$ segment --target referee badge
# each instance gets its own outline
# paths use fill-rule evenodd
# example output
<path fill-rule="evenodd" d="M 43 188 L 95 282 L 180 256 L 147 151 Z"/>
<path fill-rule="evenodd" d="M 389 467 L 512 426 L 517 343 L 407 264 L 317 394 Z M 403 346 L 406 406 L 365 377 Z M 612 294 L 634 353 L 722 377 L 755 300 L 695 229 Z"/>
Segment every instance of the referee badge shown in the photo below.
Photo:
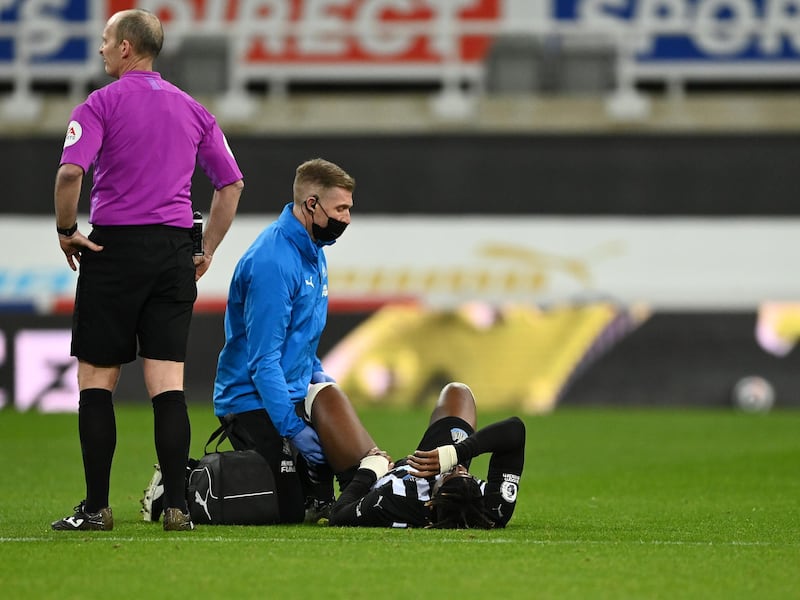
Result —
<path fill-rule="evenodd" d="M 82 135 L 82 127 L 76 120 L 71 120 L 68 125 L 64 143 L 64 148 L 74 145 L 75 143 L 79 141 Z"/>

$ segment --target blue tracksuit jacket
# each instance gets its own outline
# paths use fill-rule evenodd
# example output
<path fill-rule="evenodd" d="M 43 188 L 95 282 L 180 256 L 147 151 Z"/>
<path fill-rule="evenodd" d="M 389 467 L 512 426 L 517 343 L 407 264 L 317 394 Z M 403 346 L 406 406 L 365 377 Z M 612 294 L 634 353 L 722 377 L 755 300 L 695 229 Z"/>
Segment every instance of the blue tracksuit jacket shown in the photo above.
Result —
<path fill-rule="evenodd" d="M 317 245 L 292 213 L 292 202 L 284 207 L 280 217 L 264 230 L 239 260 L 230 285 L 225 317 L 225 344 L 219 356 L 214 391 L 214 409 L 217 416 L 265 408 L 281 436 L 291 437 L 304 428 L 303 421 L 294 413 L 294 402 L 305 398 L 312 373 L 323 370 L 316 351 L 326 322 L 328 302 L 328 279 L 326 258 L 321 246 Z"/>

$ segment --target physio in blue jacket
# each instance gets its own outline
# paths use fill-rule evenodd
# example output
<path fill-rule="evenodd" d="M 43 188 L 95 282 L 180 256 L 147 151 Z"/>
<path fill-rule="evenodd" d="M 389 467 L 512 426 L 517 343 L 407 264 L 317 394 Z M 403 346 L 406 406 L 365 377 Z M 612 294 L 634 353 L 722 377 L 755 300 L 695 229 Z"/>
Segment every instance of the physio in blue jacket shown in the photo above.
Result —
<path fill-rule="evenodd" d="M 323 516 L 333 498 L 333 476 L 327 464 L 317 434 L 307 418 L 304 404 L 310 384 L 334 381 L 323 370 L 317 351 L 319 340 L 326 324 L 328 301 L 328 273 L 324 247 L 334 243 L 350 223 L 355 180 L 338 165 L 317 157 L 298 166 L 293 185 L 293 202 L 287 204 L 277 220 L 264 229 L 238 262 L 230 285 L 225 316 L 225 344 L 219 356 L 213 398 L 216 417 L 233 421 L 231 441 L 236 449 L 254 447 L 267 458 L 276 478 L 282 522 L 316 521 Z"/>

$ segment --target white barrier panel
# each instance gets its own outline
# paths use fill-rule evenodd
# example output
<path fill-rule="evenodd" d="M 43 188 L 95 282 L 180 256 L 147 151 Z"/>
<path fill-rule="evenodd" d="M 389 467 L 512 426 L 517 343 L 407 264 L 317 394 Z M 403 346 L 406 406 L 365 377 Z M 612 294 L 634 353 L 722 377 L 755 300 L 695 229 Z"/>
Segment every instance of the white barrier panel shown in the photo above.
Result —
<path fill-rule="evenodd" d="M 656 310 L 755 310 L 763 301 L 795 301 L 800 299 L 800 281 L 791 268 L 800 251 L 800 218 L 728 218 L 480 217 L 356 216 L 341 240 L 328 249 L 331 299 L 383 297 L 414 298 L 435 306 L 455 306 L 466 301 L 546 303 L 575 299 L 609 298 L 629 304 L 644 302 Z M 73 297 L 75 274 L 69 269 L 57 243 L 52 217 L 5 217 L 0 242 L 0 253 L 8 258 L 0 268 L 0 303 L 33 300 L 45 311 L 57 297 Z M 216 255 L 211 269 L 198 284 L 200 299 L 224 299 L 236 261 L 258 234 L 276 215 L 239 215 Z M 78 218 L 83 232 L 89 233 L 86 216 Z"/>

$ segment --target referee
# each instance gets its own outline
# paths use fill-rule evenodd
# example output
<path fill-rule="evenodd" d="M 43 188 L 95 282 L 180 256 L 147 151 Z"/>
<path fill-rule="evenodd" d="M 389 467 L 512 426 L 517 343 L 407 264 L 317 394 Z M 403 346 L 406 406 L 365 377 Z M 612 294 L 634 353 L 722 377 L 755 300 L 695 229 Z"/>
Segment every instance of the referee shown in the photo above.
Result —
<path fill-rule="evenodd" d="M 153 63 L 163 46 L 163 28 L 155 14 L 134 8 L 113 14 L 104 28 L 100 50 L 106 73 L 117 80 L 94 92 L 71 113 L 55 185 L 55 211 L 59 244 L 71 269 L 80 267 L 74 307 L 71 354 L 78 358 L 79 409 L 78 424 L 87 494 L 70 515 L 51 524 L 54 530 L 112 530 L 113 518 L 109 502 L 110 473 L 116 442 L 116 427 L 112 396 L 119 379 L 121 365 L 142 357 L 145 384 L 153 405 L 155 447 L 164 482 L 164 530 L 193 530 L 186 503 L 185 477 L 190 441 L 190 426 L 183 387 L 184 363 L 197 281 L 209 268 L 213 254 L 233 222 L 243 186 L 241 171 L 214 117 L 198 102 L 153 71 Z M 197 162 L 215 187 L 204 237 L 204 254 L 193 257 L 191 179 Z M 94 170 L 89 221 L 93 226 L 88 238 L 78 230 L 77 213 L 83 178 L 91 166 Z"/>

